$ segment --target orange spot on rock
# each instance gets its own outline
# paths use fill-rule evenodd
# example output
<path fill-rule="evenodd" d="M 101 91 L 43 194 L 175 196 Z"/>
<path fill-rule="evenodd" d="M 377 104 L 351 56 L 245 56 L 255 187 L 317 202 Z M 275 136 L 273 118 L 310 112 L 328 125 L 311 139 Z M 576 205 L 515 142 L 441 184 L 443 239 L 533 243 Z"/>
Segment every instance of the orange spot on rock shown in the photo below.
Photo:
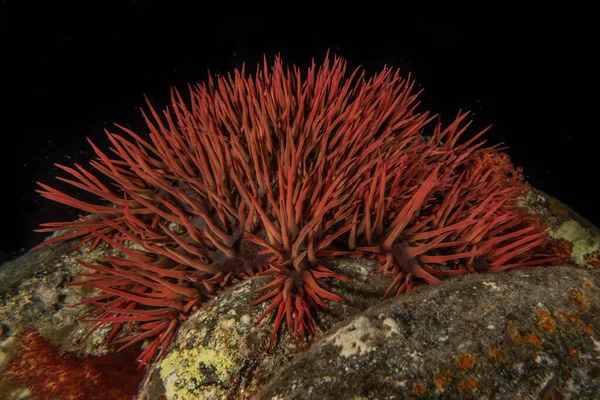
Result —
<path fill-rule="evenodd" d="M 532 333 L 527 335 L 527 341 L 532 344 L 536 346 L 536 347 L 540 347 L 542 345 L 543 341 L 544 340 L 537 335 L 537 334 Z"/>
<path fill-rule="evenodd" d="M 504 361 L 505 357 L 504 355 L 498 347 L 493 347 L 495 348 L 490 349 L 489 353 L 491 357 L 495 360 L 500 362 Z"/>
<path fill-rule="evenodd" d="M 518 333 L 518 332 L 517 328 L 512 325 L 507 325 L 506 330 L 510 335 L 517 335 Z"/>
<path fill-rule="evenodd" d="M 526 341 L 526 340 L 523 336 L 519 335 L 518 335 L 514 337 L 513 336 L 513 340 L 516 342 L 521 343 L 525 343 Z"/>
<path fill-rule="evenodd" d="M 563 318 L 568 320 L 572 322 L 578 322 L 579 320 L 579 318 L 575 315 L 569 313 L 563 312 L 562 311 L 559 315 Z"/>
<path fill-rule="evenodd" d="M 522 337 L 517 328 L 512 325 L 507 325 L 506 330 L 513 340 L 514 341 L 520 343 L 524 343 L 525 339 Z"/>
<path fill-rule="evenodd" d="M 579 350 L 575 348 L 571 348 L 569 351 L 569 352 L 571 355 L 575 355 L 575 356 L 579 355 Z"/>
<path fill-rule="evenodd" d="M 412 387 L 412 392 L 420 396 L 424 394 L 426 389 L 425 385 L 419 383 L 415 383 Z"/>
<path fill-rule="evenodd" d="M 549 319 L 551 316 L 549 312 L 547 311 L 539 311 L 535 314 L 541 319 Z"/>
<path fill-rule="evenodd" d="M 434 380 L 436 384 L 438 391 L 443 392 L 446 390 L 450 382 L 450 379 L 452 375 L 451 371 L 447 370 L 446 370 L 441 373 L 441 374 L 434 377 Z"/>
<path fill-rule="evenodd" d="M 553 332 L 555 327 L 554 323 L 550 320 L 547 320 L 543 321 L 539 321 L 538 323 L 538 327 L 542 330 L 549 333 Z"/>
<path fill-rule="evenodd" d="M 540 320 L 537 325 L 539 329 L 540 329 L 546 332 L 550 333 L 554 331 L 555 327 L 554 321 L 553 321 L 549 312 L 547 311 L 538 311 L 536 314 Z"/>
<path fill-rule="evenodd" d="M 478 388 L 478 382 L 475 378 L 471 377 L 469 377 L 459 382 L 458 387 L 461 392 L 465 393 L 470 392 Z"/>
<path fill-rule="evenodd" d="M 587 304 L 587 300 L 583 291 L 576 289 L 569 289 L 569 294 L 574 301 L 579 305 L 582 306 L 586 306 Z"/>
<path fill-rule="evenodd" d="M 464 370 L 467 370 L 473 368 L 475 361 L 474 357 L 470 354 L 466 353 L 468 354 L 463 354 L 458 357 L 458 367 Z"/>

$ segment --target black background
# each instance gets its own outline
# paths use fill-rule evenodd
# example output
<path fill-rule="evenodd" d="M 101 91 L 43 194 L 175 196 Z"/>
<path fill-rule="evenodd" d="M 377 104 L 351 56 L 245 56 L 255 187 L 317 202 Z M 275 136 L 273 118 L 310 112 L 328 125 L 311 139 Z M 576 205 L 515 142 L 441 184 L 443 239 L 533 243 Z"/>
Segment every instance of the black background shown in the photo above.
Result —
<path fill-rule="evenodd" d="M 227 72 L 245 62 L 253 68 L 266 54 L 269 59 L 281 52 L 285 61 L 307 67 L 313 57 L 320 62 L 328 50 L 347 59 L 351 69 L 360 65 L 373 74 L 386 64 L 411 73 L 424 89 L 421 105 L 451 120 L 460 108 L 474 111 L 474 132 L 490 124 L 494 125 L 487 137 L 491 143 L 505 142 L 515 163 L 522 166 L 529 181 L 536 187 L 561 199 L 596 224 L 600 224 L 600 214 L 592 199 L 598 180 L 598 150 L 597 113 L 591 108 L 596 99 L 596 30 L 582 19 L 593 11 L 582 9 L 568 15 L 561 9 L 553 16 L 510 17 L 492 21 L 489 13 L 433 20 L 428 14 L 402 15 L 383 9 L 372 15 L 355 11 L 351 16 L 325 15 L 316 11 L 292 20 L 293 13 L 274 10 L 235 15 L 232 3 L 226 10 L 195 10 L 174 3 L 122 2 L 115 8 L 102 3 L 80 2 L 78 6 L 39 5 L 5 0 L 0 3 L 1 52 L 1 154 L 2 236 L 0 244 L 0 261 L 11 259 L 41 241 L 45 235 L 31 233 L 39 223 L 76 218 L 76 212 L 35 194 L 36 180 L 63 188 L 53 177 L 60 173 L 53 163 L 85 165 L 92 155 L 86 137 L 105 147 L 104 129 L 119 123 L 146 134 L 139 110 L 146 94 L 158 109 L 168 104 L 171 85 L 184 89 L 187 83 L 205 80 L 208 68 L 214 73 Z"/>

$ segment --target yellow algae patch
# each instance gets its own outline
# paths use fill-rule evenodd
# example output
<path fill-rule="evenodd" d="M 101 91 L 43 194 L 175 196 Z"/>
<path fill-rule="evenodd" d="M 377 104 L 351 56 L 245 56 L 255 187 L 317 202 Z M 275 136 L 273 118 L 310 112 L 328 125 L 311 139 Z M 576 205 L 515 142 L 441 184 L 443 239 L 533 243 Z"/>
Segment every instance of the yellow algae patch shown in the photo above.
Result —
<path fill-rule="evenodd" d="M 204 398 L 203 394 L 210 394 L 216 398 L 224 398 L 226 394 L 225 390 L 231 376 L 236 370 L 236 365 L 229 352 L 225 348 L 220 351 L 199 346 L 194 348 L 171 352 L 162 362 L 160 374 L 166 390 L 167 398 L 172 399 L 183 399 L 181 400 Z"/>
<path fill-rule="evenodd" d="M 584 256 L 588 253 L 594 252 L 600 248 L 600 238 L 595 234 L 582 226 L 573 219 L 562 224 L 554 232 L 550 232 L 552 237 L 558 239 L 565 239 L 573 243 L 573 248 L 571 254 L 574 261 L 578 264 L 584 266 L 586 263 Z"/>

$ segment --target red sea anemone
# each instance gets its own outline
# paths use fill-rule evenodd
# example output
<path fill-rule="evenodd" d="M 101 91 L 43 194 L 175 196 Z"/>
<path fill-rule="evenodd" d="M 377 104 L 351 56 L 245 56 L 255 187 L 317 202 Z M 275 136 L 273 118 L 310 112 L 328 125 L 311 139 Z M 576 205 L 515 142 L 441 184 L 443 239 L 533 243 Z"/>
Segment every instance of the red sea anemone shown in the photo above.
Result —
<path fill-rule="evenodd" d="M 58 166 L 73 176 L 62 180 L 99 198 L 99 203 L 84 202 L 40 183 L 42 196 L 85 211 L 79 221 L 44 224 L 42 231 L 71 231 L 42 244 L 74 238 L 97 245 L 102 242 L 122 251 L 122 256 L 107 257 L 102 265 L 84 264 L 94 271 L 83 284 L 96 287 L 104 293 L 87 301 L 97 308 L 87 319 L 96 323 L 92 330 L 112 322 L 111 339 L 126 328 L 125 336 L 115 341 L 123 348 L 142 340 L 152 340 L 138 359 L 144 365 L 158 352 L 164 352 L 178 324 L 202 302 L 236 282 L 256 274 L 274 276 L 252 304 L 271 301 L 259 321 L 274 311 L 275 323 L 271 345 L 283 325 L 296 340 L 315 333 L 313 313 L 342 298 L 325 289 L 327 277 L 350 282 L 324 265 L 327 258 L 348 254 L 375 254 L 393 278 L 387 295 L 411 291 L 416 282 L 435 283 L 443 276 L 532 266 L 549 262 L 552 258 L 538 253 L 547 235 L 539 225 L 530 223 L 516 203 L 526 188 L 521 175 L 498 149 L 477 142 L 483 131 L 460 143 L 468 124 L 464 112 L 445 128 L 428 113 L 419 111 L 413 81 L 388 68 L 370 78 L 358 69 L 348 76 L 344 60 L 336 57 L 303 73 L 296 67 L 286 67 L 278 57 L 270 69 L 266 62 L 248 77 L 244 68 L 191 88 L 187 102 L 173 90 L 171 107 L 159 114 L 148 103 L 148 139 L 120 126 L 121 134 L 106 132 L 112 144 L 110 156 L 92 144 L 98 157 L 90 164 L 109 185 L 77 164 L 74 168 Z"/>

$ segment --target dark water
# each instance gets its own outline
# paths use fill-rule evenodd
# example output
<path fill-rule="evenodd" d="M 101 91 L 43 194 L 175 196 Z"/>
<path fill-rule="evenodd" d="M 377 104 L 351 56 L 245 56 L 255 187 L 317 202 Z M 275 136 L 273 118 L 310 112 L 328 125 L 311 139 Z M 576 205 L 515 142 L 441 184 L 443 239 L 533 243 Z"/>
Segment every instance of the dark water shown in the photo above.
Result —
<path fill-rule="evenodd" d="M 315 13 L 309 18 L 293 20 L 287 15 L 277 18 L 263 14 L 238 16 L 224 13 L 190 11 L 182 8 L 122 2 L 118 9 L 58 9 L 54 4 L 40 8 L 5 0 L 0 4 L 2 125 L 1 156 L 3 229 L 0 244 L 0 262 L 11 259 L 41 241 L 45 235 L 31 233 L 38 223 L 76 218 L 76 212 L 36 195 L 36 180 L 65 188 L 52 178 L 59 172 L 52 163 L 85 165 L 91 154 L 86 136 L 105 147 L 104 130 L 117 122 L 145 134 L 144 125 L 138 109 L 144 103 L 143 92 L 160 108 L 168 103 L 170 85 L 181 87 L 206 78 L 207 68 L 216 73 L 228 71 L 245 61 L 253 68 L 266 53 L 270 59 L 280 51 L 286 61 L 308 67 L 312 57 L 322 61 L 328 48 L 347 59 L 351 68 L 361 65 L 369 72 L 377 72 L 386 64 L 411 72 L 424 89 L 422 105 L 451 119 L 460 108 L 474 111 L 474 131 L 494 123 L 487 137 L 491 143 L 505 142 L 515 163 L 523 167 L 528 180 L 536 187 L 561 199 L 596 224 L 600 224 L 600 213 L 591 198 L 598 171 L 598 140 L 596 116 L 588 99 L 596 87 L 592 29 L 579 16 L 573 17 L 564 9 L 553 18 L 526 18 L 493 22 L 485 16 L 442 22 L 392 17 L 367 18 L 358 13 L 352 17 L 328 18 Z"/>

